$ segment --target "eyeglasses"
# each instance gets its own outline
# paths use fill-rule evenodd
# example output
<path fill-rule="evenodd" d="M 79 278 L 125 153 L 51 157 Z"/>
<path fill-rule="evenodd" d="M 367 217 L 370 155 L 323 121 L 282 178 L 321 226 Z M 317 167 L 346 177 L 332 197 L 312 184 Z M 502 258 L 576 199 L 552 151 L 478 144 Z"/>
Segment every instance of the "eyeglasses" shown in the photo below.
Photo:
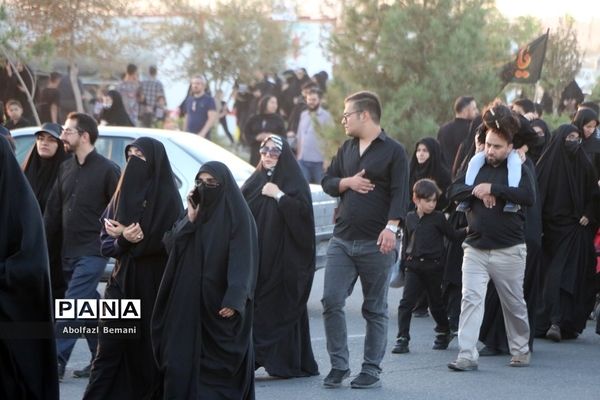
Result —
<path fill-rule="evenodd" d="M 83 133 L 83 130 L 79 128 L 69 128 L 63 127 L 63 131 L 62 132 L 67 135 L 75 134 L 76 133 L 80 135 Z"/>
<path fill-rule="evenodd" d="M 201 179 L 196 179 L 195 182 L 195 186 L 198 188 L 204 186 L 208 188 L 215 188 L 219 186 L 220 185 L 219 182 L 214 179 L 210 179 L 205 181 Z"/>
<path fill-rule="evenodd" d="M 349 116 L 352 116 L 350 115 L 358 113 L 363 112 L 360 110 L 356 110 L 358 111 L 347 112 L 349 113 L 343 113 L 342 116 L 342 121 L 343 123 L 347 122 Z"/>
<path fill-rule="evenodd" d="M 259 153 L 262 155 L 267 155 L 267 154 L 272 157 L 277 158 L 281 155 L 281 150 L 276 147 L 272 147 L 264 146 L 260 148 Z"/>

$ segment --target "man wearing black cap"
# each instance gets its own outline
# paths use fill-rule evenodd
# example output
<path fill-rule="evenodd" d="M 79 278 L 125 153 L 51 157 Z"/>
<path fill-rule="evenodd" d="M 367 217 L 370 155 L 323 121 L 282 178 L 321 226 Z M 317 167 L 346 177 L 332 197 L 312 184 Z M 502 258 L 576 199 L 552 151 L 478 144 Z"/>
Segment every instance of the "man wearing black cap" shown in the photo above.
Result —
<path fill-rule="evenodd" d="M 64 142 L 65 150 L 75 155 L 61 164 L 56 182 L 49 197 L 44 218 L 49 241 L 49 249 L 51 253 L 56 246 L 55 241 L 60 240 L 61 255 L 64 277 L 67 283 L 66 299 L 99 299 L 100 296 L 96 289 L 107 263 L 107 258 L 101 256 L 100 245 L 101 216 L 115 191 L 120 174 L 119 166 L 97 153 L 94 145 L 99 134 L 96 122 L 90 115 L 79 113 L 68 114 L 60 139 Z M 78 336 L 68 336 L 64 334 L 67 327 L 81 328 L 83 324 L 78 321 L 57 321 L 57 341 L 59 376 L 63 377 L 64 371 Z M 86 335 L 93 361 L 97 344 L 97 335 Z M 90 365 L 83 370 L 74 372 L 75 377 L 89 377 Z M 95 325 L 85 325 L 91 331 Z"/>

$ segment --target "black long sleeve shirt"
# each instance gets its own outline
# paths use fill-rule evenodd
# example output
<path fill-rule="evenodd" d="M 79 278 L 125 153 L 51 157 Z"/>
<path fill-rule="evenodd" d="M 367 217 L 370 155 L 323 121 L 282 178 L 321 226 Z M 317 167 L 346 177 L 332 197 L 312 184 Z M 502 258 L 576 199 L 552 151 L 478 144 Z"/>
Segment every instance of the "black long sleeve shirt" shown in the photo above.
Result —
<path fill-rule="evenodd" d="M 406 221 L 403 228 L 404 233 L 403 238 L 402 254 L 402 259 L 406 259 L 409 257 L 416 259 L 421 258 L 429 260 L 437 260 L 442 257 L 444 250 L 444 236 L 451 241 L 456 241 L 463 240 L 466 235 L 466 228 L 455 230 L 448 221 L 443 213 L 439 211 L 434 211 L 429 214 L 425 214 L 421 217 L 414 211 L 407 213 Z"/>
<path fill-rule="evenodd" d="M 100 219 L 116 188 L 120 174 L 120 169 L 116 164 L 99 154 L 94 149 L 86 158 L 83 164 L 79 164 L 76 155 L 61 164 L 56 182 L 49 197 L 44 218 L 49 239 L 62 236 L 62 257 L 101 256 L 100 234 L 102 227 Z"/>
<path fill-rule="evenodd" d="M 328 169 L 326 174 L 322 181 L 323 190 L 330 195 L 341 199 L 336 215 L 334 236 L 344 240 L 376 240 L 389 220 L 405 220 L 408 204 L 409 168 L 408 161 L 404 147 L 399 143 L 385 134 L 383 129 L 378 137 L 374 139 L 361 156 L 359 152 L 359 139 L 355 138 L 348 140 L 341 146 Z M 375 186 L 373 190 L 366 194 L 362 194 L 349 189 L 340 194 L 339 185 L 342 178 L 351 177 L 365 169 L 364 178 L 369 179 Z"/>
<path fill-rule="evenodd" d="M 448 193 L 451 201 L 461 201 L 469 199 L 471 203 L 471 209 L 466 215 L 470 232 L 464 242 L 476 248 L 486 250 L 506 248 L 525 242 L 524 226 L 525 220 L 525 214 L 523 208 L 516 213 L 504 212 L 503 208 L 507 201 L 523 206 L 532 206 L 535 202 L 535 193 L 528 168 L 522 168 L 522 176 L 518 187 L 509 187 L 507 164 L 506 160 L 496 167 L 486 163 L 480 170 L 473 185 L 465 185 L 463 172 L 450 187 Z M 472 196 L 472 191 L 479 183 L 491 183 L 491 194 L 495 196 L 497 200 L 495 206 L 491 208 L 486 208 L 482 200 Z"/>

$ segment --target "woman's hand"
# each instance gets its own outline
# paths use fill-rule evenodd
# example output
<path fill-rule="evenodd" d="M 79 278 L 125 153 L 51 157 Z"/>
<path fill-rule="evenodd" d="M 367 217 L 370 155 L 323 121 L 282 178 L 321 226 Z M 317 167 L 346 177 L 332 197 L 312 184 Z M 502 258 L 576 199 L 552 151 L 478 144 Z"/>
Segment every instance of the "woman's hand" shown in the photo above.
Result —
<path fill-rule="evenodd" d="M 126 227 L 118 222 L 118 221 L 106 218 L 104 220 L 104 228 L 108 235 L 114 238 L 117 238 L 122 235 L 123 232 L 125 228 Z"/>
<path fill-rule="evenodd" d="M 274 198 L 275 199 L 277 198 L 277 194 L 281 191 L 277 185 L 273 183 L 269 182 L 263 186 L 262 191 L 262 195 Z"/>
<path fill-rule="evenodd" d="M 270 137 L 270 133 L 266 132 L 260 132 L 256 137 L 256 141 L 261 142 L 265 140 L 269 135 Z"/>
<path fill-rule="evenodd" d="M 143 232 L 139 223 L 133 223 L 125 228 L 122 235 L 127 241 L 135 244 L 140 242 L 143 240 L 144 236 Z"/>
<path fill-rule="evenodd" d="M 223 307 L 218 313 L 221 317 L 226 318 L 230 318 L 234 316 L 236 312 L 236 311 L 230 308 L 226 307 Z"/>
<path fill-rule="evenodd" d="M 579 220 L 580 225 L 585 226 L 587 226 L 589 224 L 589 220 L 585 215 L 581 217 L 580 222 Z"/>

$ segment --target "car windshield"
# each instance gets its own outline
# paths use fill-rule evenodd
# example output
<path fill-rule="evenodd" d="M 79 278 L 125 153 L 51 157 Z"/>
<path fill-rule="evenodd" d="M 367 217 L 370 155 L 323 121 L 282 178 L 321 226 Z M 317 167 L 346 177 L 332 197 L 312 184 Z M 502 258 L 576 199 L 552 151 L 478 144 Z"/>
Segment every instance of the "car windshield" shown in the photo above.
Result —
<path fill-rule="evenodd" d="M 250 175 L 254 172 L 254 168 L 249 164 L 240 158 L 217 145 L 207 140 L 203 140 L 199 137 L 192 134 L 186 135 L 177 135 L 168 138 L 188 153 L 202 164 L 209 161 L 220 161 L 228 166 L 237 182 L 245 182 Z"/>

